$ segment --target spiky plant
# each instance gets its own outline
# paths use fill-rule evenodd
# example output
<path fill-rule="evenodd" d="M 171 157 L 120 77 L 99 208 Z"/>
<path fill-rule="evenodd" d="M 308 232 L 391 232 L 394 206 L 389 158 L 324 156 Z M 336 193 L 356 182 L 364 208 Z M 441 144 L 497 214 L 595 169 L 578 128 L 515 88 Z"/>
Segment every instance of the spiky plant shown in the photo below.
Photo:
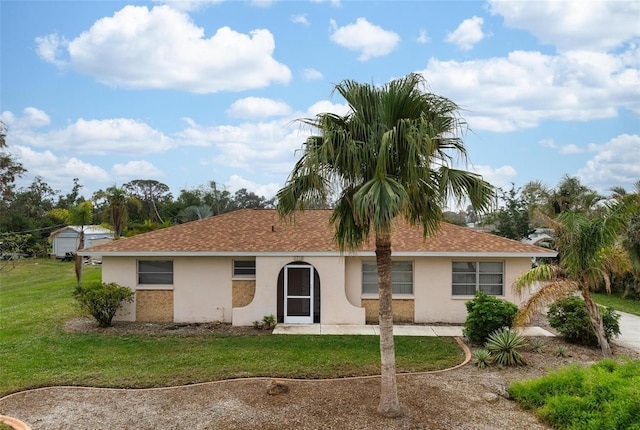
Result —
<path fill-rule="evenodd" d="M 489 351 L 485 349 L 478 349 L 480 350 L 475 350 L 473 353 L 473 357 L 474 361 L 478 368 L 483 369 L 487 367 L 491 362 L 491 355 Z"/>
<path fill-rule="evenodd" d="M 555 349 L 555 355 L 558 357 L 562 357 L 564 358 L 568 356 L 568 349 L 566 345 L 559 344 L 561 345 L 557 345 Z"/>
<path fill-rule="evenodd" d="M 518 350 L 522 348 L 526 345 L 526 340 L 521 334 L 507 327 L 503 327 L 490 334 L 485 346 L 487 350 L 491 353 L 492 359 L 495 364 L 507 366 L 524 365 L 525 363 L 521 354 Z"/>
<path fill-rule="evenodd" d="M 542 339 L 535 338 L 531 340 L 531 344 L 533 351 L 537 353 L 541 353 L 543 351 L 544 343 L 542 340 Z"/>

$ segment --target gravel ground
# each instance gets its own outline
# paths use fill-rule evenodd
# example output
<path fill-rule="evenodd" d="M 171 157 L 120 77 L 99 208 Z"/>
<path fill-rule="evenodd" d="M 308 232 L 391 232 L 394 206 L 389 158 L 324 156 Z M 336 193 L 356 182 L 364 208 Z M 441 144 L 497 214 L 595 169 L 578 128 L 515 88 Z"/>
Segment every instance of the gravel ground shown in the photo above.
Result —
<path fill-rule="evenodd" d="M 376 413 L 379 391 L 379 377 L 305 381 L 282 380 L 289 392 L 276 395 L 266 394 L 272 379 L 261 378 L 214 382 L 171 388 L 137 390 L 89 389 L 74 387 L 52 387 L 17 393 L 0 399 L 0 413 L 21 419 L 35 429 L 90 429 L 94 430 L 143 429 L 275 429 L 289 428 L 312 429 L 468 429 L 480 430 L 511 429 L 547 429 L 531 413 L 523 410 L 514 402 L 505 398 L 505 387 L 513 380 L 538 377 L 557 367 L 571 363 L 590 364 L 600 359 L 599 350 L 568 344 L 569 356 L 561 359 L 554 355 L 555 345 L 565 342 L 556 338 L 544 338 L 544 353 L 524 352 L 527 366 L 501 369 L 493 368 L 481 370 L 470 364 L 445 372 L 398 376 L 398 391 L 403 415 L 394 419 L 379 417 Z M 127 325 L 123 332 L 166 333 L 167 326 L 138 327 Z M 616 346 L 615 355 L 640 359 L 640 353 Z M 192 326 L 190 330 L 234 330 L 227 327 L 212 327 Z M 181 330 L 181 334 L 188 334 L 189 326 L 183 326 L 171 330 Z M 83 324 L 74 322 L 76 329 Z"/>

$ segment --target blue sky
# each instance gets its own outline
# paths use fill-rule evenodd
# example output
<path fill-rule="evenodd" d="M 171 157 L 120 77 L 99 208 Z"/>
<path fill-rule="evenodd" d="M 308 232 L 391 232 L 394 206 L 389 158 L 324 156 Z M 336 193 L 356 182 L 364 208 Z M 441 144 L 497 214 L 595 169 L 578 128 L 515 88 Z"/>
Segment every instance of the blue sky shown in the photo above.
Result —
<path fill-rule="evenodd" d="M 37 174 L 54 188 L 67 193 L 78 176 L 86 198 L 99 189 L 137 179 L 154 179 L 169 185 L 174 195 L 213 180 L 233 191 L 243 187 L 270 198 L 283 185 L 309 132 L 293 120 L 325 112 L 346 113 L 344 101 L 330 93 L 334 84 L 346 79 L 380 84 L 412 72 L 423 73 L 432 91 L 458 103 L 471 129 L 464 138 L 470 156 L 467 168 L 483 175 L 492 184 L 506 188 L 536 179 L 553 188 L 564 174 L 579 177 L 583 183 L 604 193 L 614 185 L 630 189 L 640 176 L 640 1 L 588 0 L 563 1 L 177 1 L 137 2 L 0 0 L 1 73 L 0 118 L 8 127 L 7 141 L 11 152 L 29 171 L 17 184 L 27 187 Z"/>

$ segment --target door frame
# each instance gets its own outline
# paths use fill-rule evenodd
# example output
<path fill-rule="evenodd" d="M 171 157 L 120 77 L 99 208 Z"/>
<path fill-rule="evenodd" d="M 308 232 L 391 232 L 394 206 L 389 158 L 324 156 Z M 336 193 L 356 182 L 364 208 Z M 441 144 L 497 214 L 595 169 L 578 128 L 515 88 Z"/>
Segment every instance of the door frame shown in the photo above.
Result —
<path fill-rule="evenodd" d="M 314 321 L 314 288 L 315 270 L 312 265 L 291 263 L 284 266 L 284 304 L 283 302 L 284 310 L 284 323 L 291 324 L 312 324 Z M 308 296 L 289 296 L 288 291 L 289 282 L 288 275 L 288 271 L 290 268 L 297 269 L 307 269 L 309 274 L 309 283 L 310 287 Z M 309 299 L 309 316 L 288 316 L 288 299 L 292 298 Z"/>

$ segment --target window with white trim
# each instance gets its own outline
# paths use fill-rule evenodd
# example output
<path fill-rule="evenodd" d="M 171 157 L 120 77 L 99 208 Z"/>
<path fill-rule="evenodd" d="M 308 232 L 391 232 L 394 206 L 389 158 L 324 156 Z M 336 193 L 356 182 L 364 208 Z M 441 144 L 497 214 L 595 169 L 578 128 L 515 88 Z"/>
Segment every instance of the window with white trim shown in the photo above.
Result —
<path fill-rule="evenodd" d="M 169 260 L 138 260 L 138 284 L 143 285 L 147 284 L 152 285 L 169 285 L 173 284 L 173 261 Z"/>
<path fill-rule="evenodd" d="M 392 261 L 392 293 L 395 295 L 408 295 L 413 294 L 413 261 Z M 377 265 L 375 261 L 364 261 L 362 264 L 362 294 L 378 294 Z"/>
<path fill-rule="evenodd" d="M 256 264 L 255 260 L 233 260 L 233 277 L 255 278 L 256 272 Z"/>
<path fill-rule="evenodd" d="M 504 280 L 504 266 L 503 262 L 489 261 L 452 261 L 452 295 L 457 296 L 473 296 L 478 291 L 482 291 L 489 295 L 503 295 Z"/>

